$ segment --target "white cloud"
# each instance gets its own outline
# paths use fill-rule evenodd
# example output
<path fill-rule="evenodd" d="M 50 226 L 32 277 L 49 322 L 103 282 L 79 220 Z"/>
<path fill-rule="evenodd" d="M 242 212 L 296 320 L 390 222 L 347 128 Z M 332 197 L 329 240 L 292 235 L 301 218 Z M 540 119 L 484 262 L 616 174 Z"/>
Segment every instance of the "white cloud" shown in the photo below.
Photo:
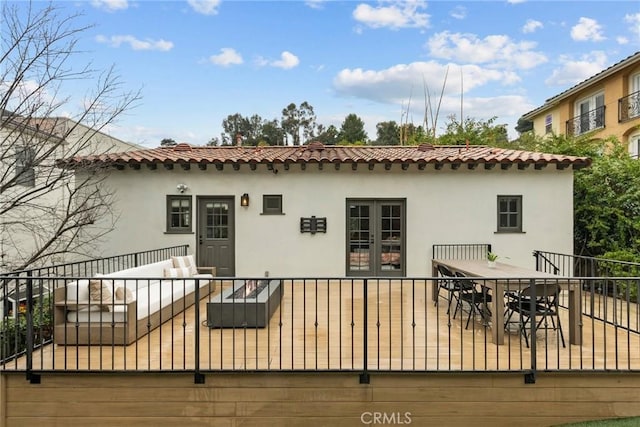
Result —
<path fill-rule="evenodd" d="M 269 60 L 263 57 L 256 57 L 255 63 L 259 66 L 268 66 L 285 69 L 290 69 L 298 66 L 300 62 L 298 57 L 290 52 L 286 51 L 282 51 L 281 55 L 279 60 Z"/>
<path fill-rule="evenodd" d="M 218 8 L 220 4 L 221 0 L 188 0 L 188 4 L 198 13 L 206 15 L 216 15 L 218 12 Z"/>
<path fill-rule="evenodd" d="M 504 83 L 515 79 L 513 74 L 480 67 L 476 65 L 464 65 L 460 67 L 452 68 L 434 61 L 427 62 L 416 62 L 408 64 L 399 64 L 383 70 L 344 69 L 337 74 L 333 81 L 333 88 L 341 95 L 372 100 L 379 102 L 399 104 L 411 97 L 422 96 L 426 87 L 432 96 L 439 96 L 448 70 L 448 75 L 445 90 L 445 96 L 451 95 L 458 98 L 460 92 L 462 75 L 465 92 L 492 82 Z"/>
<path fill-rule="evenodd" d="M 602 33 L 602 27 L 596 20 L 589 18 L 581 17 L 576 25 L 572 27 L 571 32 L 571 36 L 573 40 L 578 41 L 601 41 L 605 39 Z"/>
<path fill-rule="evenodd" d="M 457 60 L 463 62 L 490 64 L 494 66 L 511 67 L 522 69 L 529 69 L 548 61 L 543 53 L 533 50 L 537 44 L 533 42 L 515 42 L 505 35 L 490 35 L 481 40 L 475 34 L 450 33 L 446 31 L 434 35 L 428 40 L 427 45 L 432 56 L 449 60 Z"/>
<path fill-rule="evenodd" d="M 530 19 L 528 19 L 522 29 L 523 34 L 524 33 L 532 33 L 539 29 L 543 28 L 544 27 L 542 22 L 536 20 Z"/>
<path fill-rule="evenodd" d="M 544 82 L 549 85 L 574 85 L 596 74 L 605 68 L 608 63 L 606 54 L 602 51 L 593 51 L 593 52 L 583 55 L 577 60 L 565 55 L 559 58 L 561 66 L 553 71 L 552 75 Z"/>
<path fill-rule="evenodd" d="M 640 11 L 639 13 L 631 14 L 626 14 L 624 18 L 624 22 L 628 24 L 629 24 L 629 28 L 630 32 L 640 39 Z"/>
<path fill-rule="evenodd" d="M 108 37 L 99 34 L 96 38 L 96 42 L 107 44 L 113 47 L 119 47 L 123 44 L 129 44 L 133 50 L 144 50 L 167 51 L 171 50 L 173 47 L 173 43 L 162 39 L 158 40 L 154 40 L 150 39 L 140 40 L 133 36 L 129 35 L 119 35 Z"/>
<path fill-rule="evenodd" d="M 510 136 L 515 137 L 514 127 L 520 115 L 536 107 L 521 95 L 493 95 L 485 97 L 474 97 L 467 94 L 470 90 L 495 82 L 503 83 L 508 77 L 505 73 L 472 65 L 465 65 L 460 68 L 450 66 L 442 100 L 440 95 L 447 70 L 447 65 L 432 61 L 398 65 L 382 70 L 345 69 L 336 75 L 333 82 L 334 89 L 339 95 L 360 100 L 377 102 L 396 106 L 400 118 L 400 111 L 406 111 L 411 96 L 410 120 L 417 125 L 422 124 L 425 113 L 425 106 L 429 105 L 435 115 L 440 102 L 437 133 L 441 133 L 449 116 L 454 115 L 459 118 L 462 100 L 464 116 L 486 120 L 495 116 L 499 117 L 499 124 L 507 123 Z M 462 71 L 465 95 L 461 98 L 460 70 Z M 425 102 L 424 95 L 425 88 L 429 91 L 431 100 Z M 390 118 L 384 117 L 371 121 L 375 123 Z M 368 135 L 375 139 L 375 127 Z M 429 113 L 427 118 L 430 122 L 432 118 Z"/>
<path fill-rule="evenodd" d="M 463 6 L 456 6 L 450 13 L 451 16 L 456 19 L 460 19 L 461 20 L 466 18 L 467 14 L 467 9 Z"/>
<path fill-rule="evenodd" d="M 620 36 L 616 37 L 616 42 L 621 45 L 625 45 L 629 43 L 629 39 L 623 36 Z"/>
<path fill-rule="evenodd" d="M 527 0 L 507 0 L 507 2 L 511 4 L 516 4 L 523 3 Z"/>
<path fill-rule="evenodd" d="M 313 9 L 322 9 L 326 0 L 305 0 L 305 4 L 309 7 Z"/>
<path fill-rule="evenodd" d="M 355 20 L 371 28 L 382 28 L 387 27 L 392 29 L 409 28 L 425 28 L 429 26 L 429 15 L 425 13 L 420 12 L 426 8 L 426 3 L 421 0 L 409 0 L 405 1 L 379 2 L 379 5 L 374 7 L 368 4 L 362 3 L 357 6 L 353 12 L 353 16 Z"/>
<path fill-rule="evenodd" d="M 271 65 L 275 67 L 286 69 L 290 69 L 295 67 L 300 64 L 299 58 L 295 55 L 287 51 L 283 51 L 281 55 L 281 60 L 273 61 Z"/>
<path fill-rule="evenodd" d="M 243 58 L 235 49 L 231 48 L 221 48 L 220 51 L 221 53 L 217 55 L 213 55 L 209 57 L 209 61 L 214 64 L 226 67 L 233 65 L 238 65 L 243 63 Z"/>
<path fill-rule="evenodd" d="M 124 10 L 128 8 L 128 0 L 91 0 L 91 5 L 96 8 L 101 9 L 108 10 L 106 11 L 112 12 L 118 10 Z"/>

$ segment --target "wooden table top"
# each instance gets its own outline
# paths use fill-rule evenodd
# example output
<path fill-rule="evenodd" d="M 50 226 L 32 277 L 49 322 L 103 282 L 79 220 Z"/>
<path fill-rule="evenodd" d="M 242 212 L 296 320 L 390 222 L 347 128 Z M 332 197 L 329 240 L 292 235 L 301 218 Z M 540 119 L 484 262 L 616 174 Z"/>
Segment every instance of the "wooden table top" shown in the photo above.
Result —
<path fill-rule="evenodd" d="M 547 272 L 543 272 L 500 262 L 496 262 L 495 267 L 489 267 L 487 260 L 455 259 L 445 259 L 447 260 L 434 259 L 432 261 L 434 265 L 440 264 L 473 277 L 502 278 L 529 278 L 558 279 L 562 277 Z"/>

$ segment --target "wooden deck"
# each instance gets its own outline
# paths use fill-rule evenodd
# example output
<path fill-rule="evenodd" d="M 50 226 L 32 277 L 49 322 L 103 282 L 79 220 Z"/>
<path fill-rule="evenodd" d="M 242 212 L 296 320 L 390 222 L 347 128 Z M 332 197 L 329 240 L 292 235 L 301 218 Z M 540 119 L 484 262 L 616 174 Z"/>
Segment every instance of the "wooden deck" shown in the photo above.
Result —
<path fill-rule="evenodd" d="M 499 346 L 491 343 L 491 331 L 477 319 L 465 329 L 467 312 L 454 319 L 447 312 L 445 299 L 435 306 L 431 299 L 431 282 L 410 280 L 369 280 L 366 293 L 363 281 L 351 281 L 332 280 L 302 281 L 283 280 L 284 295 L 267 328 L 213 329 L 206 326 L 206 305 L 212 296 L 206 296 L 200 301 L 198 319 L 195 305 L 174 316 L 158 328 L 129 346 L 71 346 L 47 345 L 34 352 L 32 364 L 34 370 L 89 371 L 170 371 L 194 370 L 197 363 L 201 371 L 234 370 L 321 370 L 362 371 L 365 363 L 364 351 L 365 297 L 367 302 L 367 368 L 374 371 L 518 371 L 532 369 L 531 352 L 517 331 L 505 334 L 505 344 Z M 640 370 L 640 338 L 637 334 L 582 316 L 582 346 L 569 345 L 567 327 L 565 331 L 566 348 L 562 347 L 557 333 L 552 330 L 539 330 L 536 339 L 536 370 Z M 0 368 L 9 371 L 26 369 L 26 359 L 20 358 Z M 199 340 L 199 361 L 195 361 L 196 336 Z M 564 325 L 568 324 L 567 312 L 562 309 L 561 318 Z M 219 284 L 216 293 L 228 287 L 230 283 Z M 635 309 L 629 316 L 638 316 Z"/>

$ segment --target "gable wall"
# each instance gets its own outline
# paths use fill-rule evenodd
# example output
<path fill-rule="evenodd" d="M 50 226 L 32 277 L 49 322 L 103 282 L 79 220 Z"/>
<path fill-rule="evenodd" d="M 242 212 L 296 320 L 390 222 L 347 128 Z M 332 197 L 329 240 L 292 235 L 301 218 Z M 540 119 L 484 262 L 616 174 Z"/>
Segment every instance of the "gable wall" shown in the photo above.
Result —
<path fill-rule="evenodd" d="M 514 264 L 533 268 L 532 249 L 572 253 L 572 174 L 570 170 L 558 171 L 552 165 L 538 172 L 531 167 L 521 172 L 515 167 L 507 171 L 478 169 L 470 171 L 462 167 L 454 172 L 447 166 L 438 172 L 431 166 L 421 172 L 414 166 L 403 172 L 398 165 L 388 172 L 379 164 L 373 172 L 361 166 L 356 172 L 347 166 L 338 171 L 326 164 L 321 172 L 316 165 L 309 165 L 304 172 L 294 165 L 288 172 L 279 166 L 277 175 L 261 166 L 254 172 L 244 165 L 238 172 L 229 167 L 220 172 L 211 167 L 206 171 L 173 169 L 112 171 L 106 184 L 116 191 L 118 200 L 116 208 L 120 215 L 116 228 L 101 245 L 103 256 L 189 243 L 192 253 L 196 247 L 197 234 L 166 234 L 166 195 L 177 193 L 176 184 L 185 183 L 195 205 L 196 196 L 234 196 L 236 239 L 236 276 L 262 276 L 267 270 L 272 277 L 345 276 L 346 198 L 397 198 L 406 200 L 407 276 L 429 276 L 432 244 L 453 243 L 492 243 L 494 251 Z M 523 234 L 496 234 L 497 216 L 497 195 L 523 195 Z M 327 233 L 303 234 L 299 231 L 300 217 L 327 217 Z M 262 194 L 282 194 L 284 215 L 262 215 Z M 250 205 L 247 209 L 239 205 L 240 194 L 250 194 Z"/>

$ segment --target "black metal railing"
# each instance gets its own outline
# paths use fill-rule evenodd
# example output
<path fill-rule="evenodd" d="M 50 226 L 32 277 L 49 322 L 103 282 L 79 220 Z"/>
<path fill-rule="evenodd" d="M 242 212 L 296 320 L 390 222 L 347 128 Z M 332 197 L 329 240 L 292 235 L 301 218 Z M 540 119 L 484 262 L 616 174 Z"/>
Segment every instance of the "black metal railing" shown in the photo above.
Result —
<path fill-rule="evenodd" d="M 78 285 L 91 277 L 6 277 L 38 291 L 23 311 L 4 319 L 0 331 L 5 352 L 21 354 L 0 363 L 1 370 L 26 372 L 32 380 L 44 372 L 193 372 L 199 379 L 204 372 L 233 371 L 262 371 L 355 372 L 366 383 L 369 373 L 386 371 L 419 372 L 500 372 L 640 370 L 640 360 L 636 357 L 640 336 L 628 327 L 630 320 L 638 318 L 638 309 L 629 296 L 638 290 L 639 278 L 498 278 L 440 277 L 410 278 L 163 278 L 131 278 L 114 276 L 97 279 L 99 290 L 104 282 L 130 290 L 128 302 L 98 296 L 94 302 L 82 301 Z M 617 314 L 602 321 L 594 316 L 574 316 L 579 308 L 560 305 L 574 295 L 581 301 L 597 301 L 602 310 L 615 310 Z M 611 295 L 595 293 L 595 287 L 604 280 L 613 284 L 615 289 L 626 289 Z M 44 306 L 54 310 L 52 324 L 45 324 Z M 44 281 L 57 284 L 54 295 L 39 284 Z M 251 294 L 246 285 L 261 284 L 261 288 Z M 500 279 L 503 295 L 493 294 Z M 461 290 L 450 294 L 452 280 Z M 44 337 L 53 333 L 53 345 Z M 533 311 L 535 321 L 526 318 Z M 158 306 L 149 302 L 165 300 Z"/>
<path fill-rule="evenodd" d="M 598 320 L 620 327 L 628 328 L 635 333 L 640 333 L 640 319 L 638 314 L 632 314 L 637 311 L 638 293 L 638 287 L 633 283 L 633 279 L 621 280 L 611 279 L 621 277 L 640 277 L 640 263 L 584 256 L 548 252 L 536 250 L 532 253 L 536 261 L 536 270 L 563 276 L 581 278 L 595 278 L 584 281 L 583 286 L 584 291 L 582 304 L 583 314 Z M 560 301 L 563 306 L 567 305 L 565 301 Z M 628 308 L 633 308 L 630 315 Z"/>
<path fill-rule="evenodd" d="M 464 243 L 460 244 L 436 244 L 432 245 L 432 259 L 486 259 L 489 252 L 492 252 L 492 248 L 491 244 L 483 243 Z"/>
<path fill-rule="evenodd" d="M 593 130 L 605 127 L 605 106 L 602 106 L 570 119 L 566 123 L 566 132 L 567 136 L 573 136 L 580 135 Z"/>
<path fill-rule="evenodd" d="M 636 118 L 640 116 L 640 91 L 638 91 L 621 98 L 618 101 L 618 121 L 622 122 Z"/>
<path fill-rule="evenodd" d="M 16 331 L 27 328 L 26 317 L 19 316 L 28 310 L 28 304 L 34 303 L 38 314 L 47 318 L 52 317 L 53 309 L 51 296 L 57 284 L 48 280 L 49 277 L 91 277 L 97 274 L 106 274 L 168 259 L 172 256 L 183 256 L 188 254 L 188 245 L 175 246 L 68 263 L 0 274 L 0 318 L 5 328 L 9 327 Z M 5 335 L 0 352 L 0 361 L 10 359 L 23 354 L 26 344 L 26 337 L 16 333 L 9 344 Z M 37 331 L 34 342 L 36 346 L 49 343 L 51 339 L 51 332 L 46 329 Z M 42 325 L 35 316 L 34 320 L 36 326 Z"/>

